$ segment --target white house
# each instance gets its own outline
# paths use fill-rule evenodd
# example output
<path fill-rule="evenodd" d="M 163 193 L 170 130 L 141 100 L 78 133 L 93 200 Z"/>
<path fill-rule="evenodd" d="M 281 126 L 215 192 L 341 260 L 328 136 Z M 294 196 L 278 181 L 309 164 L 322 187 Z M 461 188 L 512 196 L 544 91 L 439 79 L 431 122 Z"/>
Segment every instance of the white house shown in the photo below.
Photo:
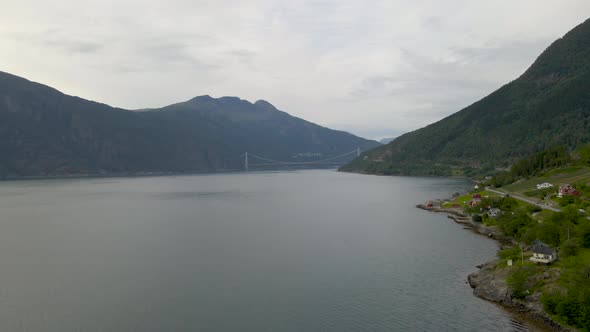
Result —
<path fill-rule="evenodd" d="M 551 188 L 554 186 L 550 183 L 546 182 L 544 183 L 538 184 L 537 183 L 536 188 L 540 190 L 541 189 Z"/>
<path fill-rule="evenodd" d="M 535 263 L 541 263 L 548 264 L 556 260 L 557 254 L 555 250 L 539 240 L 536 240 L 533 244 L 532 250 L 534 255 L 529 259 Z"/>
<path fill-rule="evenodd" d="M 502 212 L 499 208 L 492 208 L 488 210 L 487 213 L 489 217 L 494 218 L 498 217 Z"/>

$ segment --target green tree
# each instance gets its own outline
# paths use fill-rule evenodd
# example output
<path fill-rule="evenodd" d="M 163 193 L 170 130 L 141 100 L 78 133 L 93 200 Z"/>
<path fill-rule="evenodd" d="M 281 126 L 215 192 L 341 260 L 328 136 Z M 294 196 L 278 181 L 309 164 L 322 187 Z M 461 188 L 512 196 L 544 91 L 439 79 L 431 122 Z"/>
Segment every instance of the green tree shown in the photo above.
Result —
<path fill-rule="evenodd" d="M 559 246 L 561 242 L 560 236 L 559 227 L 553 223 L 549 222 L 544 222 L 536 225 L 535 229 L 537 238 L 551 246 Z"/>
<path fill-rule="evenodd" d="M 568 296 L 560 302 L 557 305 L 555 309 L 557 315 L 562 317 L 568 325 L 577 326 L 582 313 L 581 303 L 575 295 L 568 292 Z"/>
<path fill-rule="evenodd" d="M 580 158 L 579 163 L 583 165 L 590 165 L 590 144 L 587 144 L 579 149 L 578 152 L 580 156 Z"/>
<path fill-rule="evenodd" d="M 508 286 L 512 293 L 512 297 L 519 299 L 521 299 L 525 297 L 527 293 L 526 282 L 530 274 L 527 268 L 522 266 L 514 268 L 510 273 L 507 280 Z"/>
<path fill-rule="evenodd" d="M 560 249 L 560 255 L 564 258 L 572 256 L 574 256 L 578 253 L 580 246 L 576 239 L 569 239 L 571 240 L 566 240 L 562 245 Z"/>
<path fill-rule="evenodd" d="M 587 227 L 582 228 L 581 241 L 581 246 L 585 248 L 590 248 L 590 227 L 589 227 L 585 226 Z"/>
<path fill-rule="evenodd" d="M 513 237 L 520 234 L 524 232 L 524 228 L 528 226 L 533 225 L 536 223 L 526 212 L 522 211 L 517 211 L 514 215 L 510 214 L 505 214 L 498 219 L 500 227 L 504 234 Z"/>

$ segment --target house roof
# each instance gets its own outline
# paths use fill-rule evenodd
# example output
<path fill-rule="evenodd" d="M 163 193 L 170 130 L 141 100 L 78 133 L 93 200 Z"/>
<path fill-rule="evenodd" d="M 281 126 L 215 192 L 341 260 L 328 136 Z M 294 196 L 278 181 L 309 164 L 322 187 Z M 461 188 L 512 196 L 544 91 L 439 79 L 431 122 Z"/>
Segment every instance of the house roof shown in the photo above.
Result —
<path fill-rule="evenodd" d="M 555 255 L 555 249 L 552 248 L 546 244 L 541 241 L 537 239 L 533 244 L 532 250 L 534 253 L 538 253 L 548 255 Z"/>

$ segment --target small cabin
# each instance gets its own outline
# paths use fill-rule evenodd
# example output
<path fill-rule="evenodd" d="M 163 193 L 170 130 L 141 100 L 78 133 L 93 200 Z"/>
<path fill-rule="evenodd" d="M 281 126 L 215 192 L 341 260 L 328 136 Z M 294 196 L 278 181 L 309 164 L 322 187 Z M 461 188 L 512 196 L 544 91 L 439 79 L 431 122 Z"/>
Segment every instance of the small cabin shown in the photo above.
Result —
<path fill-rule="evenodd" d="M 540 263 L 549 264 L 557 259 L 557 254 L 554 248 L 551 247 L 537 239 L 533 244 L 532 248 L 533 256 L 529 259 L 535 263 Z"/>

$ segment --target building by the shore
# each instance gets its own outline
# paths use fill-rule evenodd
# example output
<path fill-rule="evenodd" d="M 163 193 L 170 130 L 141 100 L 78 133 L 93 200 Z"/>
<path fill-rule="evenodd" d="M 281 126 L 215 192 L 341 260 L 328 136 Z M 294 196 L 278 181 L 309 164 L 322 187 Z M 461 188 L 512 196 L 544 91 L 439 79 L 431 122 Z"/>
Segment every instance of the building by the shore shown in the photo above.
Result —
<path fill-rule="evenodd" d="M 537 239 L 533 244 L 532 248 L 533 256 L 529 258 L 532 262 L 539 263 L 549 264 L 557 259 L 557 254 L 554 248 L 551 247 L 541 241 Z"/>

